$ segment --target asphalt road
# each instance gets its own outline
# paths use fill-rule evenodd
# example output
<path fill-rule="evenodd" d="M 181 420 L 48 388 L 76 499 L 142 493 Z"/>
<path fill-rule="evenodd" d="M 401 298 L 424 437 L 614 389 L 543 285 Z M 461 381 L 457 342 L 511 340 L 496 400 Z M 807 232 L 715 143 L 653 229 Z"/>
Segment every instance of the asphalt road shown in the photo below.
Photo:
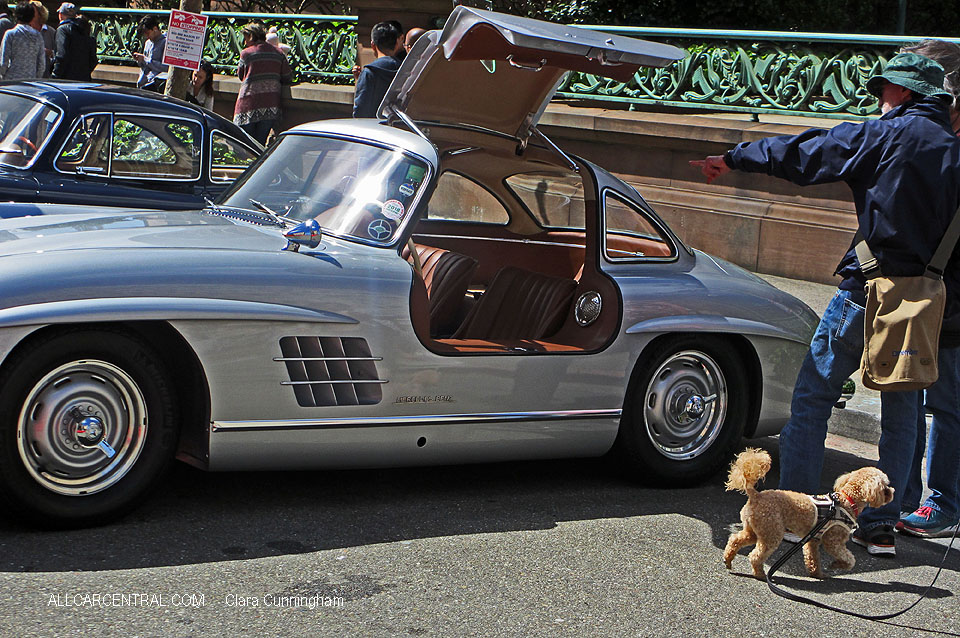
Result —
<path fill-rule="evenodd" d="M 124 521 L 107 527 L 69 532 L 35 532 L 0 521 L 0 637 L 93 636 L 105 637 L 258 636 L 916 636 L 923 627 L 960 633 L 960 540 L 930 596 L 912 611 L 885 625 L 852 618 L 775 597 L 764 584 L 748 577 L 748 560 L 741 554 L 729 574 L 721 563 L 722 550 L 745 498 L 723 490 L 721 475 L 693 489 L 651 489 L 624 481 L 601 459 L 400 470 L 298 473 L 205 474 L 180 465 L 165 488 Z M 932 579 L 947 542 L 900 538 L 897 559 L 873 558 L 855 546 L 855 571 L 819 581 L 806 577 L 799 555 L 785 566 L 778 582 L 799 594 L 864 613 L 885 613 L 909 605 Z M 831 436 L 825 477 L 865 465 L 875 447 Z M 776 457 L 776 438 L 758 441 Z"/>

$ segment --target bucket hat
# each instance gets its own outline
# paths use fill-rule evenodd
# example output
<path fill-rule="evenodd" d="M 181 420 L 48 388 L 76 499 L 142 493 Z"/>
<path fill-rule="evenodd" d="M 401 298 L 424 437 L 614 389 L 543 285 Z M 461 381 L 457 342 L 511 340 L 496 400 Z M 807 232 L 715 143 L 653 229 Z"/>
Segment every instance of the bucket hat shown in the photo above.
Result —
<path fill-rule="evenodd" d="M 874 96 L 879 97 L 885 81 L 905 88 L 917 94 L 924 96 L 944 96 L 953 97 L 943 89 L 944 73 L 943 67 L 932 59 L 915 53 L 900 53 L 890 59 L 883 72 L 872 77 L 867 81 L 866 88 Z"/>

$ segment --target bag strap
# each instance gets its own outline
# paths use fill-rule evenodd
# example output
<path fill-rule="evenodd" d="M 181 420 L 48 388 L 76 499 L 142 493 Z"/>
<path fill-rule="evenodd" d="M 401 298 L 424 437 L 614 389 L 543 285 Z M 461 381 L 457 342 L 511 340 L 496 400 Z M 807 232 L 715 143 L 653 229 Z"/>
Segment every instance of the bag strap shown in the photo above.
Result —
<path fill-rule="evenodd" d="M 960 208 L 959 206 L 925 270 L 924 276 L 933 279 L 941 279 L 947 263 L 960 236 Z M 860 264 L 861 271 L 868 280 L 882 275 L 879 263 L 864 239 L 861 231 L 858 227 L 854 238 L 856 255 Z"/>
<path fill-rule="evenodd" d="M 958 208 L 946 232 L 927 267 L 924 275 L 936 279 L 941 279 L 946 266 L 960 235 L 960 208 Z"/>
<path fill-rule="evenodd" d="M 876 277 L 883 276 L 877 259 L 867 245 L 859 228 L 854 236 L 855 246 L 855 251 L 860 264 L 860 268 L 866 279 L 871 279 Z"/>

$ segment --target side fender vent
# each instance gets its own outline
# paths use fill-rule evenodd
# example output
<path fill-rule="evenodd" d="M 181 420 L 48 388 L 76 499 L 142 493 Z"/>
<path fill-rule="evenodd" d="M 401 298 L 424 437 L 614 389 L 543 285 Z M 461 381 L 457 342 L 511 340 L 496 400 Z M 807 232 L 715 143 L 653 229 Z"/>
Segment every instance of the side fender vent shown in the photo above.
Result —
<path fill-rule="evenodd" d="M 365 339 L 357 337 L 302 337 L 288 336 L 280 339 L 281 356 L 273 361 L 284 362 L 290 381 L 282 381 L 281 385 L 292 386 L 300 407 L 316 407 L 378 404 L 382 399 L 381 385 L 388 382 L 379 378 L 375 363 L 383 358 L 373 356 Z"/>

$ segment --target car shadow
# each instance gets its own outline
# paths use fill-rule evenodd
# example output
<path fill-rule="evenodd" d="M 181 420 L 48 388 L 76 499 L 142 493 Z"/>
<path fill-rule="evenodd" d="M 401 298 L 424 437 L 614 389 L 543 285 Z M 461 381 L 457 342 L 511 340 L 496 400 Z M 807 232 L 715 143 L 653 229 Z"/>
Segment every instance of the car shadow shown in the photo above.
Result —
<path fill-rule="evenodd" d="M 164 484 L 139 509 L 116 523 L 95 528 L 54 532 L 25 529 L 5 520 L 0 525 L 0 572 L 50 572 L 114 570 L 194 564 L 313 552 L 424 538 L 483 533 L 550 529 L 565 521 L 681 514 L 704 522 L 710 527 L 718 563 L 729 533 L 737 525 L 744 496 L 723 490 L 724 475 L 718 474 L 694 488 L 654 488 L 631 482 L 616 473 L 607 459 L 582 459 L 403 469 L 314 472 L 206 473 L 178 463 Z M 895 564 L 938 564 L 944 550 L 939 544 L 919 542 Z M 831 476 L 868 464 L 852 454 L 828 449 L 824 475 Z M 805 576 L 799 555 L 783 567 L 784 578 L 820 584 Z M 894 564 L 859 553 L 857 570 L 878 571 Z M 960 548 L 947 559 L 946 569 L 960 572 Z M 751 440 L 776 456 L 776 438 Z M 745 557 L 739 556 L 733 571 L 747 570 Z M 844 588 L 850 580 L 831 579 L 829 587 Z M 775 470 L 765 483 L 776 486 Z"/>

